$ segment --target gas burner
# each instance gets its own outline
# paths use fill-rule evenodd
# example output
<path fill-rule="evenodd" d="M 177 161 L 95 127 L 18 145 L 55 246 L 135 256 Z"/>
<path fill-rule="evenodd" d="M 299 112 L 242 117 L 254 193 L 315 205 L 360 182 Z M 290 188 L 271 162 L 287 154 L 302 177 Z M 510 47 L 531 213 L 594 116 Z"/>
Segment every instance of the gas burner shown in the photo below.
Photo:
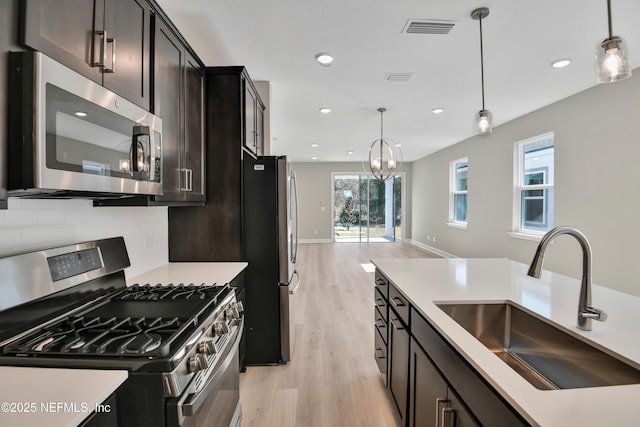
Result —
<path fill-rule="evenodd" d="M 125 292 L 116 299 L 127 300 L 182 300 L 195 299 L 204 300 L 211 297 L 211 290 L 218 291 L 219 287 L 214 286 L 199 286 L 192 284 L 186 285 L 182 284 L 176 285 L 171 284 L 167 285 L 157 285 L 153 286 L 149 284 L 142 285 L 138 284 L 134 284 L 125 290 Z"/>
<path fill-rule="evenodd" d="M 140 356 L 156 356 L 168 354 L 170 343 L 190 324 L 187 320 L 176 318 L 104 318 L 80 317 L 69 317 L 56 324 L 43 328 L 24 338 L 5 347 L 3 352 L 11 354 L 57 354 L 72 355 L 76 354 L 89 355 Z"/>

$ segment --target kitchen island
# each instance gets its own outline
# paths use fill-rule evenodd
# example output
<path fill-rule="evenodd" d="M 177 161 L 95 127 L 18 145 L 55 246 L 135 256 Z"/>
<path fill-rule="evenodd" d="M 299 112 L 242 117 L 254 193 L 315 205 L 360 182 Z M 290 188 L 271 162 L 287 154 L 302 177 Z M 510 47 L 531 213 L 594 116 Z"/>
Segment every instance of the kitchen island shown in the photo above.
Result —
<path fill-rule="evenodd" d="M 373 259 L 373 263 L 415 310 L 464 360 L 527 424 L 545 426 L 600 425 L 635 426 L 640 422 L 640 408 L 637 404 L 640 393 L 640 384 L 555 390 L 540 390 L 525 380 L 436 305 L 440 303 L 482 302 L 498 302 L 511 301 L 560 326 L 571 334 L 588 340 L 596 346 L 616 353 L 640 368 L 640 298 L 596 285 L 592 288 L 593 304 L 607 312 L 609 316 L 607 322 L 593 322 L 593 330 L 588 332 L 576 329 L 576 320 L 580 281 L 569 277 L 544 271 L 540 280 L 526 276 L 527 265 L 505 259 Z"/>

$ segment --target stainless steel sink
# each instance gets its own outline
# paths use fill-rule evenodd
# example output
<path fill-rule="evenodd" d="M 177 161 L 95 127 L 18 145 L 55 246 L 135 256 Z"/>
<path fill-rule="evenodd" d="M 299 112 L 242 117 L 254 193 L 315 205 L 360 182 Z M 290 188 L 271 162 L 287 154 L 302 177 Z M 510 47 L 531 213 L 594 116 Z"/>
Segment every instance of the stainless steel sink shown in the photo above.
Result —
<path fill-rule="evenodd" d="M 440 308 L 514 370 L 538 389 L 546 390 L 582 388 L 640 383 L 640 370 L 620 358 L 601 350 L 552 324 L 529 313 L 511 302 L 503 303 L 481 303 L 437 304 Z"/>

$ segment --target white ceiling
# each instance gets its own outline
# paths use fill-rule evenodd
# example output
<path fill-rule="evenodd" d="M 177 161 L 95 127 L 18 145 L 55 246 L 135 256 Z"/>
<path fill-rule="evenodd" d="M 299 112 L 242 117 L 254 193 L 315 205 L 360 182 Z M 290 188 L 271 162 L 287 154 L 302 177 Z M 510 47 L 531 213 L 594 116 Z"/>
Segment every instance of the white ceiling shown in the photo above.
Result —
<path fill-rule="evenodd" d="M 360 161 L 366 157 L 366 147 L 381 134 L 378 107 L 385 107 L 383 135 L 401 144 L 405 161 L 413 161 L 473 135 L 475 114 L 481 108 L 479 26 L 470 16 L 471 10 L 483 6 L 490 8 L 490 14 L 483 22 L 486 106 L 493 114 L 494 127 L 595 85 L 594 54 L 596 45 L 608 35 L 606 0 L 454 0 L 157 0 L 207 66 L 245 65 L 253 80 L 271 81 L 271 154 L 286 154 L 293 161 L 344 161 Z M 640 66 L 640 0 L 612 0 L 613 33 L 629 41 L 633 69 Z M 448 35 L 403 35 L 402 30 L 409 19 L 451 20 L 456 24 Z M 332 52 L 335 58 L 332 67 L 322 67 L 315 60 L 316 52 Z M 386 73 L 415 73 L 409 82 L 384 82 Z M 572 58 L 572 64 L 562 70 L 549 66 L 554 59 Z M 326 115 L 319 113 L 319 107 L 330 107 L 332 112 Z M 437 106 L 446 109 L 438 116 L 430 111 Z"/>

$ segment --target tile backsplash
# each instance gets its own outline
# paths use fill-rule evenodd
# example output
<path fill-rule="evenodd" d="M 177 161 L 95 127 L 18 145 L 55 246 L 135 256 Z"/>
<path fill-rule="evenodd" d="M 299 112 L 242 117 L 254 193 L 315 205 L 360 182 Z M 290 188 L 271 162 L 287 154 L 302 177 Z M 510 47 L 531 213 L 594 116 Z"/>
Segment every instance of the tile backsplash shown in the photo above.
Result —
<path fill-rule="evenodd" d="M 132 277 L 168 262 L 168 220 L 166 207 L 102 207 L 94 208 L 90 200 L 75 199 L 63 200 L 38 200 L 9 198 L 7 210 L 0 210 L 0 256 L 32 250 L 110 237 L 123 236 L 128 250 L 131 266 L 126 271 L 126 277 Z"/>

